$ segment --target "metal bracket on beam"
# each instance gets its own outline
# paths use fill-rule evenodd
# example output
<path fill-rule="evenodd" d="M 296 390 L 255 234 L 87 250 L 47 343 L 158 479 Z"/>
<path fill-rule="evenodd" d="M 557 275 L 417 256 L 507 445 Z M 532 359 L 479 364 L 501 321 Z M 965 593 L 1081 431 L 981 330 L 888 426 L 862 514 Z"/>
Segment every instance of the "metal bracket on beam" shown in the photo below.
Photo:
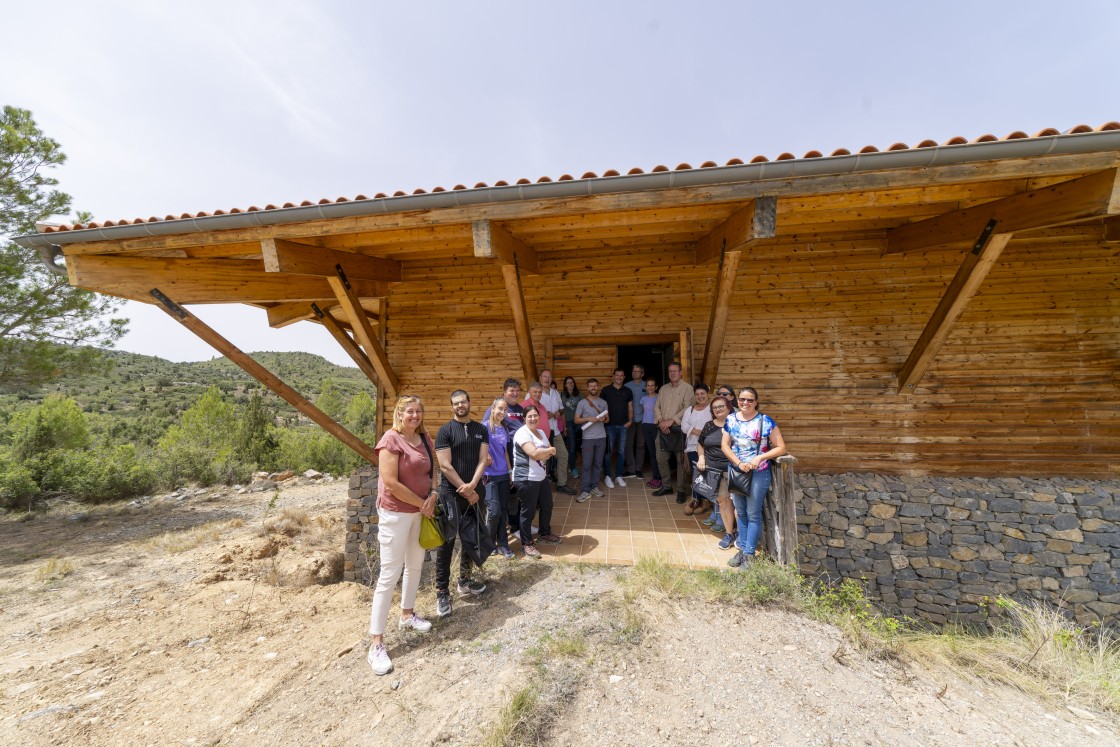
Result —
<path fill-rule="evenodd" d="M 977 240 L 974 244 L 971 251 L 973 255 L 979 255 L 990 239 L 993 233 L 998 221 L 993 218 L 988 221 Z"/>
<path fill-rule="evenodd" d="M 164 294 L 157 288 L 153 288 L 149 292 L 156 300 L 179 319 L 184 319 L 188 317 L 188 312 Z"/>
<path fill-rule="evenodd" d="M 335 267 L 336 273 L 342 283 L 347 290 L 351 290 L 351 286 L 341 264 L 336 264 Z"/>

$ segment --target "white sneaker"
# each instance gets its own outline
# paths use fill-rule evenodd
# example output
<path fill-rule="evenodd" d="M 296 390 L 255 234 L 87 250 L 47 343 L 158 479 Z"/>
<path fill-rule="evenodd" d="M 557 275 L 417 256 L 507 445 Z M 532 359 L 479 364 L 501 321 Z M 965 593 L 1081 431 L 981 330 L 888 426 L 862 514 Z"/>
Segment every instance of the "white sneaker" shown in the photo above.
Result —
<path fill-rule="evenodd" d="M 590 499 L 592 493 L 585 491 L 579 494 L 576 499 L 576 503 L 583 503 Z"/>
<path fill-rule="evenodd" d="M 367 656 L 367 660 L 376 675 L 384 675 L 392 671 L 393 665 L 387 653 L 386 647 L 381 643 L 376 645 L 371 645 Z"/>
<path fill-rule="evenodd" d="M 609 475 L 604 478 L 605 483 L 608 488 L 615 488 L 615 483 Z"/>
<path fill-rule="evenodd" d="M 604 497 L 604 494 L 597 486 L 593 488 L 591 492 L 593 496 L 600 497 Z"/>
<path fill-rule="evenodd" d="M 539 534 L 539 528 L 536 526 L 531 526 L 531 534 L 535 536 Z"/>
<path fill-rule="evenodd" d="M 426 633 L 430 631 L 432 627 L 431 622 L 419 617 L 414 613 L 407 618 L 403 618 L 399 620 L 399 629 L 403 630 L 410 629 L 422 633 Z"/>
<path fill-rule="evenodd" d="M 627 485 L 622 477 L 615 478 L 616 487 L 623 488 Z"/>

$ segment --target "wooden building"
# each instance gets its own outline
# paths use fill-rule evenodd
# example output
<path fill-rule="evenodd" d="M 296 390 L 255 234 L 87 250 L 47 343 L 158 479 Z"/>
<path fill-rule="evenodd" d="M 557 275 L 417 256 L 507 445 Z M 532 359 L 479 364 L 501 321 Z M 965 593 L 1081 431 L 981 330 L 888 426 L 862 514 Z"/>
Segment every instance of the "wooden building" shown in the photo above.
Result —
<path fill-rule="evenodd" d="M 546 365 L 560 375 L 604 376 L 636 351 L 682 359 L 688 379 L 757 387 L 805 471 L 928 474 L 1117 476 L 1120 467 L 1120 123 L 1100 127 L 916 144 L 738 161 L 572 176 L 293 204 L 63 227 L 16 239 L 53 262 L 61 251 L 73 285 L 153 304 L 158 290 L 172 311 L 181 304 L 238 302 L 258 306 L 273 328 L 303 321 L 325 326 L 388 395 L 412 391 L 425 397 L 431 423 L 449 417 L 448 392 L 462 386 L 480 403 L 498 394 L 507 375 L 531 379 Z M 180 319 L 238 359 L 190 314 Z M 281 385 L 254 369 L 272 387 Z"/>

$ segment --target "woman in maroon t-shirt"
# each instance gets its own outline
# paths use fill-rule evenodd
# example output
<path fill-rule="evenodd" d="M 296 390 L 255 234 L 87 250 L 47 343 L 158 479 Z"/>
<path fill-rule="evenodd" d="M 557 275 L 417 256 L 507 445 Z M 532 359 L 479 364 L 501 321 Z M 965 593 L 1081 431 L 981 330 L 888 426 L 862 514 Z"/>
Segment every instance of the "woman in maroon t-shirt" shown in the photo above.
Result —
<path fill-rule="evenodd" d="M 383 642 L 383 636 L 395 587 L 403 572 L 400 629 L 428 632 L 432 623 L 416 615 L 413 608 L 420 580 L 424 551 L 419 542 L 421 516 L 433 517 L 437 498 L 431 440 L 423 430 L 423 404 L 419 397 L 406 395 L 399 398 L 394 411 L 392 429 L 386 432 L 376 446 L 378 457 L 378 539 L 380 550 L 380 573 L 373 598 L 370 625 L 371 643 L 368 660 L 375 673 L 382 676 L 392 670 L 392 663 Z"/>

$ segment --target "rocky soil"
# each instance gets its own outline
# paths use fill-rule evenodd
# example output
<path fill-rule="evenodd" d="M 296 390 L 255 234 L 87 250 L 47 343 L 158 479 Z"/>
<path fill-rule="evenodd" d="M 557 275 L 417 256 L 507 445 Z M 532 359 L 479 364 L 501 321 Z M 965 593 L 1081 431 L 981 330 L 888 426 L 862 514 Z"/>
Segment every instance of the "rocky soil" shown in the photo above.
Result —
<path fill-rule="evenodd" d="M 347 482 L 296 478 L 260 492 L 192 490 L 111 507 L 58 506 L 33 521 L 4 516 L 0 530 L 0 744 L 187 745 L 482 744 L 494 731 L 512 697 L 528 688 L 545 703 L 513 731 L 530 743 L 565 745 L 862 744 L 1113 745 L 1120 740 L 1114 721 L 1073 706 L 1038 702 L 1007 688 L 927 671 L 853 650 L 840 631 L 782 610 L 666 602 L 655 594 L 622 595 L 619 582 L 627 569 L 519 560 L 486 564 L 487 593 L 475 599 L 456 598 L 454 613 L 426 636 L 389 633 L 387 640 L 396 668 L 388 677 L 374 677 L 365 661 L 370 589 L 339 582 Z M 427 580 L 417 608 L 432 613 L 435 599 Z"/>

